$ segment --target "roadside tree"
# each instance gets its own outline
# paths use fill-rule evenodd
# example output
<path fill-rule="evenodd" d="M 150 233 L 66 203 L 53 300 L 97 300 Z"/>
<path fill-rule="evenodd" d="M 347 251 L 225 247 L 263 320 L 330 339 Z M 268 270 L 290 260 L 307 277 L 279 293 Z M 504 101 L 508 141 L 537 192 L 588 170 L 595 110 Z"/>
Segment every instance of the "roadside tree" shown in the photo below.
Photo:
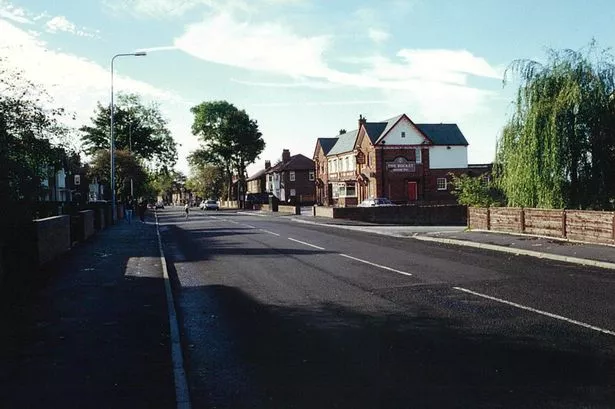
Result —
<path fill-rule="evenodd" d="M 142 102 L 141 97 L 135 94 L 119 94 L 117 101 L 114 105 L 114 138 L 115 148 L 119 151 L 131 152 L 139 159 L 147 162 L 153 169 L 172 169 L 177 160 L 176 144 L 167 126 L 167 122 L 156 103 L 146 104 Z M 85 125 L 80 128 L 83 146 L 86 153 L 92 155 L 102 149 L 109 149 L 110 125 L 110 106 L 103 106 L 99 101 L 90 125 Z"/>
<path fill-rule="evenodd" d="M 192 166 L 212 165 L 223 170 L 227 191 L 226 197 L 230 198 L 233 175 L 237 176 L 241 187 L 245 190 L 246 167 L 256 160 L 265 147 L 265 143 L 256 121 L 251 119 L 244 110 L 240 110 L 227 101 L 215 101 L 211 102 L 204 102 L 190 109 L 194 116 L 192 131 L 194 135 L 200 138 L 201 142 L 200 148 L 193 152 L 189 159 Z"/>
<path fill-rule="evenodd" d="M 612 55 L 597 50 L 593 42 L 584 52 L 568 50 L 558 51 L 550 50 L 546 64 L 528 60 L 515 61 L 508 67 L 504 81 L 511 74 L 520 81 L 514 113 L 506 125 L 498 142 L 495 167 L 497 183 L 506 195 L 508 205 L 513 206 L 556 208 L 586 208 L 611 209 L 615 200 L 615 68 Z"/>

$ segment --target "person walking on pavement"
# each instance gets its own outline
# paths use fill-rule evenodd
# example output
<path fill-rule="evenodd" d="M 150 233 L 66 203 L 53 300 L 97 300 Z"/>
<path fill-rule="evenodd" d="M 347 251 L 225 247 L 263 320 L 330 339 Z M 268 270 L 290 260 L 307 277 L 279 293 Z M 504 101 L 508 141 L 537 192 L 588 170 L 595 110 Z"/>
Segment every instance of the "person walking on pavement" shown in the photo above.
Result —
<path fill-rule="evenodd" d="M 147 203 L 145 199 L 142 199 L 138 206 L 138 210 L 139 216 L 141 222 L 144 222 L 145 213 L 147 208 Z"/>
<path fill-rule="evenodd" d="M 185 219 L 188 219 L 189 213 L 189 206 L 188 202 L 186 202 L 184 207 L 185 215 Z"/>
<path fill-rule="evenodd" d="M 125 218 L 130 225 L 132 221 L 135 204 L 133 199 L 132 196 L 128 196 L 128 197 L 125 203 Z"/>

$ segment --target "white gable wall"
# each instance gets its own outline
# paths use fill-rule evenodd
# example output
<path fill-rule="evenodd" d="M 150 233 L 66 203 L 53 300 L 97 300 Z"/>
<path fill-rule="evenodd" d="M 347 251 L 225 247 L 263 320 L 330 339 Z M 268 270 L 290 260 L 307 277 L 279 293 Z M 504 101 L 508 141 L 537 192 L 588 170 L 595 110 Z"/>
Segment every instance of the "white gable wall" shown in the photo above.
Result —
<path fill-rule="evenodd" d="M 414 127 L 411 124 L 408 120 L 404 118 L 392 128 L 385 138 L 386 144 L 391 145 L 419 145 L 423 143 L 425 139 L 421 133 Z M 405 133 L 405 137 L 401 137 L 403 131 Z"/>
<path fill-rule="evenodd" d="M 450 149 L 447 149 L 447 146 L 431 146 L 429 150 L 429 169 L 467 168 L 468 165 L 467 152 L 467 146 L 450 146 Z"/>

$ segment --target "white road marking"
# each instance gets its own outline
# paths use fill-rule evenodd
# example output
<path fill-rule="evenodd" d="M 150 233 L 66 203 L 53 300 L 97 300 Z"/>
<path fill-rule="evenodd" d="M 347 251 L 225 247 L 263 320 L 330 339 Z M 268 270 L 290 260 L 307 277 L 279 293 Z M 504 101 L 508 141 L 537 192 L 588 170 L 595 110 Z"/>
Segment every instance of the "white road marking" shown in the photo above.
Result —
<path fill-rule="evenodd" d="M 261 229 L 259 230 L 269 234 L 280 237 L 280 234 L 264 229 Z"/>
<path fill-rule="evenodd" d="M 287 238 L 290 240 L 307 246 L 321 250 L 325 250 L 325 248 L 324 248 L 301 241 L 291 238 Z"/>
<path fill-rule="evenodd" d="M 361 259 L 355 257 L 340 253 L 339 255 L 343 257 L 344 257 L 357 261 L 376 267 L 394 272 L 404 275 L 408 276 L 412 276 L 412 274 L 398 270 L 385 266 L 374 263 Z"/>
<path fill-rule="evenodd" d="M 252 229 L 256 229 L 256 227 L 251 225 L 246 224 L 242 224 L 245 226 Z"/>
<path fill-rule="evenodd" d="M 615 332 L 605 329 L 596 326 L 555 314 L 529 307 L 509 301 L 495 297 L 487 295 L 463 288 L 459 287 L 453 287 L 454 289 L 494 301 L 515 307 L 521 309 L 563 321 L 589 329 L 606 334 L 613 336 L 615 336 Z"/>
<path fill-rule="evenodd" d="M 177 409 L 191 409 L 191 404 L 188 385 L 183 362 L 179 329 L 170 281 L 168 274 L 166 259 L 164 254 L 158 220 L 158 216 L 156 213 L 156 227 L 160 257 L 162 267 L 169 318 L 171 345 L 171 352 L 172 358 L 176 399 Z"/>

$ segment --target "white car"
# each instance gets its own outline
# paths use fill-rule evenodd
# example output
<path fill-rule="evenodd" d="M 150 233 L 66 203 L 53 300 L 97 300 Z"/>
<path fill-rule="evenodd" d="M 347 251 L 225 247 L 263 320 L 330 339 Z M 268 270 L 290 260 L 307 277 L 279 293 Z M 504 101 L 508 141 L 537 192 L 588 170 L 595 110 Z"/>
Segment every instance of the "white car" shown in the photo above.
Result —
<path fill-rule="evenodd" d="M 217 201 L 215 200 L 203 200 L 205 201 L 201 202 L 200 207 L 202 210 L 219 210 L 219 206 Z"/>
<path fill-rule="evenodd" d="M 359 207 L 377 207 L 392 206 L 396 206 L 395 204 L 391 202 L 388 198 L 370 198 L 361 202 L 358 206 Z"/>

